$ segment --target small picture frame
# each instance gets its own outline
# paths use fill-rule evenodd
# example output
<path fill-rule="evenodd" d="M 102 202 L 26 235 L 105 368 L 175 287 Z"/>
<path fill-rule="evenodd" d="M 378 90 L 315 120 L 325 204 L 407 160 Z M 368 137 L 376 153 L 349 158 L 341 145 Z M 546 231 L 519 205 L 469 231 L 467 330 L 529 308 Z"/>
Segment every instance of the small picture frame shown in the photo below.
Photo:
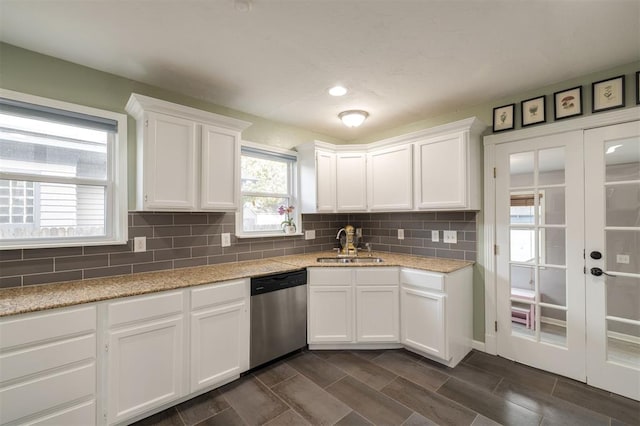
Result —
<path fill-rule="evenodd" d="M 578 86 L 573 88 L 557 92 L 554 93 L 554 119 L 559 120 L 582 115 L 583 114 L 582 107 L 582 86 Z"/>
<path fill-rule="evenodd" d="M 509 104 L 503 106 L 497 107 L 493 109 L 493 133 L 514 129 L 515 125 L 514 118 L 515 108 L 515 104 Z"/>
<path fill-rule="evenodd" d="M 637 71 L 635 75 L 636 77 L 636 104 L 640 105 L 640 71 Z"/>
<path fill-rule="evenodd" d="M 593 113 L 600 112 L 623 107 L 625 106 L 625 76 L 621 75 L 613 78 L 592 83 L 592 97 L 593 101 L 592 110 Z"/>
<path fill-rule="evenodd" d="M 546 122 L 545 95 L 530 99 L 521 101 L 521 122 L 523 127 Z"/>

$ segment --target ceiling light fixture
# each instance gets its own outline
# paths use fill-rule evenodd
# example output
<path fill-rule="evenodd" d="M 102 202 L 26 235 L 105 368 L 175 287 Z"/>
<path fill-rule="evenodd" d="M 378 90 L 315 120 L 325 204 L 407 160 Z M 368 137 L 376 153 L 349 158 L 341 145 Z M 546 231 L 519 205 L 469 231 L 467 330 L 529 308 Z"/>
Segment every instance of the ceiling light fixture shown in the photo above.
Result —
<path fill-rule="evenodd" d="M 359 127 L 365 120 L 369 115 L 366 111 L 360 110 L 350 110 L 341 112 L 338 116 L 346 126 L 351 128 L 355 127 Z"/>
<path fill-rule="evenodd" d="M 341 86 L 337 85 L 339 86 L 335 86 L 329 89 L 329 93 L 331 96 L 335 96 L 337 97 L 345 95 L 347 93 L 347 89 L 345 87 Z"/>
<path fill-rule="evenodd" d="M 234 0 L 234 5 L 235 9 L 241 12 L 250 12 L 252 8 L 252 1 L 250 0 Z"/>

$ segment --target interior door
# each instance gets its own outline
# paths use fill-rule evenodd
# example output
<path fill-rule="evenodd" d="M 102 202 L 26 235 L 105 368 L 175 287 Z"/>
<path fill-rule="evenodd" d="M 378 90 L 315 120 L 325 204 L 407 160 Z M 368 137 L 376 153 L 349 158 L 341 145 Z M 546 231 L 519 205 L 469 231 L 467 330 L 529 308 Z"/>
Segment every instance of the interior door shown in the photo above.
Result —
<path fill-rule="evenodd" d="M 633 122 L 585 131 L 586 203 L 586 238 L 587 356 L 587 380 L 589 384 L 638 400 L 640 399 L 640 122 Z"/>
<path fill-rule="evenodd" d="M 584 210 L 582 130 L 505 144 L 496 146 L 496 192 L 497 294 L 497 348 L 499 356 L 579 380 L 585 381 L 585 283 L 583 251 L 584 247 Z"/>

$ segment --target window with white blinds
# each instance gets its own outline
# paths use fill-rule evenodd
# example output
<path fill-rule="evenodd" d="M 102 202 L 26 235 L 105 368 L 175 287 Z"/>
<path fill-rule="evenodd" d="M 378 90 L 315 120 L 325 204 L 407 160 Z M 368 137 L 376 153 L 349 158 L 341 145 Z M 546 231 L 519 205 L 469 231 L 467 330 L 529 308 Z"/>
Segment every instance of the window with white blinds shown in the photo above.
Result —
<path fill-rule="evenodd" d="M 126 115 L 5 91 L 0 91 L 0 248 L 16 248 L 125 243 L 127 238 L 126 153 Z"/>

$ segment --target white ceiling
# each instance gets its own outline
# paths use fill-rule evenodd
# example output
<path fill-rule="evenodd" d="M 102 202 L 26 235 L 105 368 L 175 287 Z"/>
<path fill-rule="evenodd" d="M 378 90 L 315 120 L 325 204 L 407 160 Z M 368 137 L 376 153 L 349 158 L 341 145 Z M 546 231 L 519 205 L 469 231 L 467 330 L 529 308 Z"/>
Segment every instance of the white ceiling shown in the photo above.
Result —
<path fill-rule="evenodd" d="M 551 1 L 485 0 L 253 0 L 250 12 L 237 11 L 232 0 L 0 0 L 0 39 L 8 43 L 143 82 L 159 86 L 262 117 L 330 135 L 348 142 L 384 130 L 598 71 L 640 60 L 640 0 Z M 345 109 L 365 109 L 371 116 L 359 129 L 345 129 L 336 116 Z M 338 82 L 351 89 L 342 99 L 328 96 L 327 89 Z"/>

